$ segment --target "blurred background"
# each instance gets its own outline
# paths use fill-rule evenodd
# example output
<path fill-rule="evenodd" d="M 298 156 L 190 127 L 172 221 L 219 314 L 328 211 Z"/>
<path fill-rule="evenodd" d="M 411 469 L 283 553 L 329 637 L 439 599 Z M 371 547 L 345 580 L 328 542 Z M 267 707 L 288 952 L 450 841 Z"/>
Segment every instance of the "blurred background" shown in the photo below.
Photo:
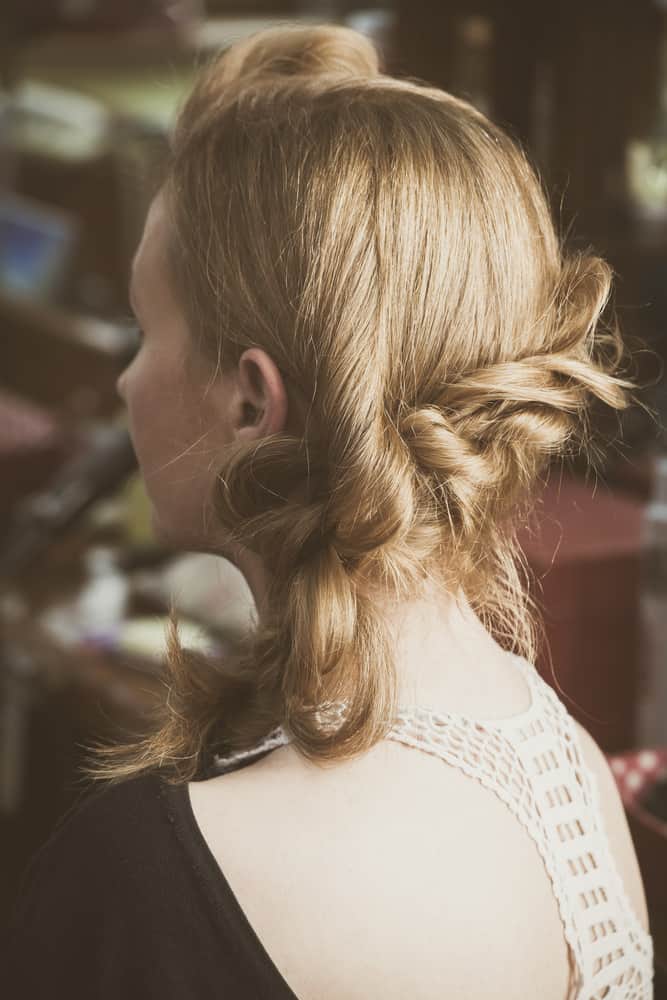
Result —
<path fill-rule="evenodd" d="M 548 639 L 536 666 L 608 755 L 619 785 L 644 875 L 659 970 L 667 965 L 667 443 L 664 430 L 667 393 L 663 370 L 667 341 L 667 0 L 559 0 L 397 0 L 385 3 L 193 0 L 4 0 L 0 12 L 0 764 L 1 912 L 5 917 L 27 860 L 82 791 L 77 772 L 82 744 L 91 739 L 140 732 L 154 701 L 162 696 L 163 624 L 171 600 L 180 612 L 184 640 L 218 652 L 234 643 L 252 613 L 249 593 L 237 570 L 216 557 L 166 551 L 151 535 L 148 506 L 129 445 L 114 381 L 138 345 L 127 298 L 129 268 L 168 145 L 169 127 L 199 63 L 209 55 L 272 23 L 339 21 L 371 35 L 382 52 L 386 72 L 425 80 L 466 98 L 505 127 L 527 150 L 551 194 L 554 215 L 572 247 L 592 247 L 607 258 L 617 273 L 615 303 L 628 343 L 645 345 L 637 357 L 643 407 L 613 419 L 593 413 L 606 446 L 598 478 L 575 466 L 550 477 L 540 504 L 540 532 L 522 537 Z"/>

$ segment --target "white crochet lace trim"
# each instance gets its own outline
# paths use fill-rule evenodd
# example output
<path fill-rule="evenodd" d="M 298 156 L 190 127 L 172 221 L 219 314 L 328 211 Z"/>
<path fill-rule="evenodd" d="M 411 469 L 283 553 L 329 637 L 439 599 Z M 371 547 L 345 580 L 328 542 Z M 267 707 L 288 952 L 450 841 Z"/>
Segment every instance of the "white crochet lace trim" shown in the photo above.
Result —
<path fill-rule="evenodd" d="M 653 1000 L 653 941 L 634 913 L 613 858 L 603 820 L 595 777 L 582 759 L 573 720 L 553 690 L 524 658 L 514 657 L 529 684 L 533 701 L 526 711 L 509 718 L 481 720 L 412 706 L 400 709 L 388 738 L 434 755 L 479 781 L 499 797 L 532 837 L 542 857 L 556 897 L 566 939 L 576 966 L 570 993 L 577 1000 Z M 255 747 L 214 760 L 219 770 L 290 742 L 289 735 L 279 726 Z M 343 717 L 344 704 L 323 706 L 323 717 Z"/>

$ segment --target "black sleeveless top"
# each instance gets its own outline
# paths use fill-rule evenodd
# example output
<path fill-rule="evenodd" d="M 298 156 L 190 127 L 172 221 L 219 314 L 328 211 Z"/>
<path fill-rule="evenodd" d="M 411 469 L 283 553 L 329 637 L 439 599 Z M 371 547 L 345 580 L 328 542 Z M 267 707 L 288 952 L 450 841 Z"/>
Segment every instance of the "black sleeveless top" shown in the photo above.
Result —
<path fill-rule="evenodd" d="M 247 1000 L 295 1000 L 295 994 L 290 990 L 250 925 L 200 831 L 191 808 L 187 785 L 171 786 L 157 773 L 135 777 L 115 786 L 94 789 L 61 819 L 53 833 L 29 864 L 3 945 L 0 963 L 0 992 L 13 1000 L 39 998 L 101 1000 Z"/>

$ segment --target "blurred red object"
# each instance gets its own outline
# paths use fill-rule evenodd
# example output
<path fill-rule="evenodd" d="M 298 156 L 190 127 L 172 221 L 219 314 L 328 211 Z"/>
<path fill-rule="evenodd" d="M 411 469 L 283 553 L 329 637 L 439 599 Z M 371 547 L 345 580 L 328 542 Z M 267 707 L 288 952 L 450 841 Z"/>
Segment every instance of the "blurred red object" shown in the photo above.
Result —
<path fill-rule="evenodd" d="M 635 748 L 639 663 L 639 595 L 641 556 L 641 526 L 645 505 L 635 497 L 601 484 L 591 485 L 574 478 L 553 478 L 549 480 L 535 507 L 536 531 L 521 530 L 518 536 L 535 580 L 533 598 L 542 612 L 550 657 L 545 649 L 539 651 L 536 666 L 546 682 L 552 685 L 573 716 L 589 731 L 606 753 L 613 753 Z"/>

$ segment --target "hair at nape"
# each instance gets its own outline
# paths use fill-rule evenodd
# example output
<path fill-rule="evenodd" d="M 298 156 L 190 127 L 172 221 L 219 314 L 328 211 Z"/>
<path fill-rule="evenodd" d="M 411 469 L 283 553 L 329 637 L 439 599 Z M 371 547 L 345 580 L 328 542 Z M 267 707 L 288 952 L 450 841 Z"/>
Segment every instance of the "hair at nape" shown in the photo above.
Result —
<path fill-rule="evenodd" d="M 558 457 L 595 454 L 588 414 L 596 399 L 619 412 L 633 401 L 627 350 L 609 307 L 613 271 L 593 252 L 568 252 L 557 234 L 539 177 L 518 143 L 468 103 L 422 82 L 383 75 L 376 50 L 366 37 L 340 25 L 269 28 L 231 47 L 203 70 L 178 116 L 164 190 L 171 225 L 170 268 L 196 344 L 225 370 L 251 345 L 266 349 L 284 376 L 290 398 L 286 432 L 234 449 L 221 469 L 214 502 L 218 518 L 239 542 L 260 555 L 273 572 L 267 612 L 229 663 L 217 664 L 179 643 L 175 616 L 169 633 L 169 698 L 149 735 L 130 745 L 97 748 L 87 775 L 115 780 L 160 765 L 176 783 L 199 775 L 212 754 L 246 749 L 281 723 L 302 755 L 319 762 L 349 758 L 368 749 L 387 733 L 397 707 L 393 655 L 377 597 L 404 600 L 435 580 L 451 595 L 460 589 L 502 646 L 534 660 L 538 625 L 525 581 L 526 567 L 515 533 L 545 472 Z M 343 703 L 346 711 L 332 724 L 322 706 Z"/>

